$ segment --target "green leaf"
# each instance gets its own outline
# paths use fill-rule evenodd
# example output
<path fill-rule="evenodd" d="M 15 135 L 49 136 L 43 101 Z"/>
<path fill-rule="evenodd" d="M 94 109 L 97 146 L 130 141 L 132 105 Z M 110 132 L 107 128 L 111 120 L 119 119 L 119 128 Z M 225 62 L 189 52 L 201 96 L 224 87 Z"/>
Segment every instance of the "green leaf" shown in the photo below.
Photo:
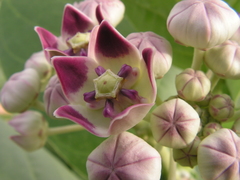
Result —
<path fill-rule="evenodd" d="M 8 137 L 17 133 L 4 121 L 0 118 L 0 142 L 1 146 L 0 151 L 0 179 L 5 180 L 67 180 L 79 180 L 76 175 L 72 173 L 69 169 L 45 149 L 41 149 L 37 151 L 29 153 L 24 151 L 13 142 Z"/>

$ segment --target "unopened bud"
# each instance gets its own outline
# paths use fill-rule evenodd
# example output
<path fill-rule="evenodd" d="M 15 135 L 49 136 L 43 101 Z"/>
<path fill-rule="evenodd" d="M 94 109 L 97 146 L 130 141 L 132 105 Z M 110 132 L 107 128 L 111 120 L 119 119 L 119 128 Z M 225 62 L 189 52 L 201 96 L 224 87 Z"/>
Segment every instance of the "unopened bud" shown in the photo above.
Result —
<path fill-rule="evenodd" d="M 208 136 L 204 139 L 202 141 L 199 145 L 198 150 L 198 165 L 200 173 L 203 179 L 210 180 L 210 179 L 227 180 L 239 180 L 239 166 L 240 160 L 239 162 L 240 153 L 239 149 L 240 139 L 232 130 L 223 128 Z"/>
<path fill-rule="evenodd" d="M 168 17 L 167 22 L 167 26 L 168 30 L 173 37 L 178 42 L 187 46 L 192 46 L 192 47 L 205 50 L 206 49 L 211 48 L 224 42 L 230 38 L 236 31 L 240 25 L 240 21 L 238 15 L 228 4 L 223 1 L 219 0 L 184 0 L 177 3 L 172 9 Z"/>
<path fill-rule="evenodd" d="M 47 136 L 48 124 L 41 114 L 39 112 L 33 111 L 27 111 L 23 113 L 16 116 L 11 120 L 10 119 L 9 123 L 16 131 L 20 133 L 20 135 L 11 136 L 11 139 L 21 147 L 27 151 L 33 151 L 38 149 L 44 146 L 47 139 Z"/>
<path fill-rule="evenodd" d="M 182 149 L 173 149 L 173 157 L 176 162 L 182 166 L 188 166 L 193 168 L 196 164 L 197 166 L 197 152 L 200 141 L 201 142 L 200 138 L 196 136 L 196 137 L 192 143 L 191 143 L 186 147 Z"/>
<path fill-rule="evenodd" d="M 153 110 L 151 118 L 151 126 L 153 134 L 154 139 L 161 145 L 173 148 L 179 149 L 187 147 L 195 138 L 198 132 L 200 125 L 200 119 L 198 113 L 187 103 L 181 99 L 177 98 L 165 102 Z"/>
<path fill-rule="evenodd" d="M 44 95 L 44 103 L 46 112 L 49 116 L 54 117 L 53 114 L 54 111 L 58 108 L 64 105 L 68 104 L 68 101 L 63 92 L 62 89 L 60 82 L 58 79 L 57 74 L 50 79 L 48 84 L 45 90 Z"/>
<path fill-rule="evenodd" d="M 209 122 L 211 123 L 206 124 L 203 129 L 203 136 L 205 137 L 213 133 L 222 128 L 222 127 L 219 123 L 213 122 Z"/>
<path fill-rule="evenodd" d="M 130 180 L 159 180 L 161 175 L 161 158 L 158 152 L 152 147 L 140 138 L 128 132 L 124 132 L 120 134 L 112 136 L 100 144 L 89 156 L 87 162 L 88 180 L 94 180 L 119 179 Z"/>
<path fill-rule="evenodd" d="M 28 68 L 23 71 L 13 74 L 9 79 L 4 85 L 1 92 L 1 101 L 3 108 L 9 112 L 21 112 L 26 110 L 37 97 L 38 94 L 40 89 L 40 79 L 38 74 L 37 71 L 31 68 Z"/>
<path fill-rule="evenodd" d="M 50 63 L 46 60 L 45 56 L 44 51 L 40 51 L 40 52 L 35 53 L 29 58 L 25 64 L 25 68 L 31 68 L 35 69 L 38 73 L 39 77 L 40 77 L 41 81 L 45 81 L 50 76 L 52 67 L 51 67 Z"/>
<path fill-rule="evenodd" d="M 124 16 L 125 8 L 124 4 L 119 0 L 110 0 L 112 1 L 106 0 L 86 0 L 78 3 L 76 2 L 72 5 L 75 6 L 77 8 L 90 18 L 92 19 L 95 24 L 97 24 L 101 22 L 101 20 L 105 19 L 114 26 L 118 25 Z"/>
<path fill-rule="evenodd" d="M 240 77 L 240 60 L 239 62 L 240 56 L 240 47 L 238 43 L 237 42 L 228 40 L 222 44 L 215 47 L 206 51 L 204 60 L 205 60 L 206 65 L 217 75 L 222 78 L 235 79 L 239 79 Z"/>
<path fill-rule="evenodd" d="M 234 115 L 234 103 L 229 95 L 225 94 L 217 94 L 219 95 L 214 95 L 211 99 L 209 105 L 209 112 L 213 118 L 221 122 L 227 121 L 230 118 Z"/>
<path fill-rule="evenodd" d="M 176 87 L 179 97 L 180 97 L 188 101 L 203 101 L 209 92 L 211 87 L 211 85 L 210 81 L 202 71 L 196 71 L 190 68 L 188 68 L 178 75 L 176 76 L 175 83 Z"/>
<path fill-rule="evenodd" d="M 144 49 L 149 48 L 151 48 L 153 52 L 152 59 L 153 57 L 153 69 L 155 77 L 156 78 L 161 78 L 167 73 L 171 66 L 172 62 L 172 48 L 170 43 L 164 38 L 152 32 L 145 32 L 141 33 L 133 33 L 127 36 L 127 39 L 139 49 L 140 53 L 142 53 Z"/>

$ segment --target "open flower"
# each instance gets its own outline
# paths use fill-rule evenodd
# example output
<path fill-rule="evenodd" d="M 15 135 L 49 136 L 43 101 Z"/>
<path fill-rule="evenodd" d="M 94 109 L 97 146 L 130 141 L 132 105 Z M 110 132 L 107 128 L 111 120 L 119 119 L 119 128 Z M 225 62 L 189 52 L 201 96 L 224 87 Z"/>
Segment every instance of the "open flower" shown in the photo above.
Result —
<path fill-rule="evenodd" d="M 48 61 L 50 62 L 52 57 L 56 55 L 66 56 L 69 55 L 85 55 L 86 53 L 86 48 L 88 44 L 89 38 L 89 32 L 96 24 L 87 16 L 75 7 L 72 5 L 68 4 L 65 6 L 64 13 L 62 23 L 61 36 L 57 37 L 47 30 L 41 27 L 35 27 L 35 31 L 36 31 L 40 39 L 42 46 L 45 51 L 45 55 Z"/>
<path fill-rule="evenodd" d="M 107 21 L 103 21 L 100 25 L 95 27 L 91 34 L 88 51 L 88 57 L 83 56 L 77 57 L 68 57 L 62 56 L 53 58 L 53 63 L 60 81 L 65 95 L 69 101 L 69 105 L 62 106 L 55 111 L 55 116 L 69 119 L 84 126 L 87 130 L 96 135 L 105 137 L 113 134 L 117 134 L 131 128 L 143 119 L 153 105 L 156 97 L 156 86 L 152 69 L 152 60 L 147 54 L 143 55 L 144 61 L 141 57 L 137 48 L 129 42 L 112 27 Z"/>
<path fill-rule="evenodd" d="M 136 180 L 159 180 L 161 175 L 161 158 L 158 152 L 152 147 L 140 138 L 128 132 L 124 132 L 118 135 L 113 136 L 101 143 L 89 156 L 87 162 L 87 166 L 88 176 L 89 180 L 100 180 L 113 179 Z"/>

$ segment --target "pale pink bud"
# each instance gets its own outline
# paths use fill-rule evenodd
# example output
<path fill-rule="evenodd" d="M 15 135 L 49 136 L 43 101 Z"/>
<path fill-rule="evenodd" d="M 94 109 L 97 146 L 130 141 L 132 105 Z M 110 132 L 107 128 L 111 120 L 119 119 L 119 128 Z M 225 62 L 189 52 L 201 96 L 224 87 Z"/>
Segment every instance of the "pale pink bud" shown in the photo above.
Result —
<path fill-rule="evenodd" d="M 139 49 L 140 53 L 142 53 L 144 49 L 149 48 L 151 48 L 153 52 L 152 59 L 153 57 L 153 69 L 155 77 L 156 78 L 161 78 L 167 73 L 171 66 L 172 62 L 172 48 L 170 43 L 164 38 L 152 32 L 144 32 L 140 33 L 133 33 L 127 36 L 127 39 Z"/>
<path fill-rule="evenodd" d="M 198 148 L 198 165 L 200 173 L 203 179 L 210 180 L 239 180 L 239 168 L 240 150 L 239 152 L 240 146 L 240 140 L 238 136 L 232 131 L 228 129 L 223 128 L 208 136 L 201 142 Z"/>
<path fill-rule="evenodd" d="M 176 87 L 179 97 L 189 101 L 203 101 L 209 92 L 211 87 L 211 85 L 210 81 L 202 71 L 195 70 L 190 68 L 188 68 L 176 76 L 175 83 Z"/>
<path fill-rule="evenodd" d="M 235 33 L 239 26 L 240 22 L 238 15 L 228 4 L 221 0 L 184 0 L 177 3 L 172 9 L 168 17 L 167 22 L 167 26 L 168 30 L 173 37 L 178 42 L 187 46 L 191 46 L 200 49 L 206 49 L 211 48 L 222 43 L 227 40 Z"/>
<path fill-rule="evenodd" d="M 10 119 L 9 123 L 16 131 L 20 133 L 20 135 L 11 136 L 11 139 L 21 147 L 27 151 L 33 151 L 38 149 L 44 146 L 47 139 L 47 136 L 48 124 L 46 121 L 40 113 L 35 111 L 27 111 L 23 113 L 16 116 L 11 120 Z"/>
<path fill-rule="evenodd" d="M 128 180 L 159 180 L 161 175 L 161 158 L 158 152 L 152 147 L 140 138 L 128 132 L 124 132 L 120 134 L 112 136 L 99 145 L 89 156 L 87 162 L 88 179 L 91 180 L 121 179 Z"/>
<path fill-rule="evenodd" d="M 37 71 L 31 68 L 29 68 L 20 72 L 13 74 L 9 79 L 4 85 L 1 92 L 1 99 L 2 105 L 7 111 L 12 112 L 21 112 L 26 110 L 37 97 L 40 89 L 40 79 L 38 74 Z"/>
<path fill-rule="evenodd" d="M 212 97 L 209 104 L 209 112 L 213 118 L 221 122 L 227 121 L 230 118 L 234 115 L 234 103 L 229 95 L 225 94 L 217 94 Z"/>
<path fill-rule="evenodd" d="M 50 76 L 52 67 L 51 66 L 48 62 L 45 57 L 44 51 L 42 51 L 32 54 L 32 56 L 27 60 L 25 64 L 25 68 L 31 68 L 35 69 L 38 73 L 39 76 L 42 81 L 43 81 Z"/>
<path fill-rule="evenodd" d="M 203 129 L 203 136 L 205 136 L 205 137 L 213 133 L 222 128 L 222 127 L 219 123 L 213 122 L 209 122 L 211 123 L 206 124 Z"/>
<path fill-rule="evenodd" d="M 123 3 L 119 0 L 87 0 L 77 3 L 72 4 L 90 18 L 92 19 L 95 24 L 99 24 L 103 19 L 107 20 L 108 22 L 114 26 L 115 26 L 120 23 L 120 22 L 123 18 L 125 10 L 125 7 Z"/>
<path fill-rule="evenodd" d="M 182 149 L 173 149 L 173 157 L 176 162 L 182 166 L 188 166 L 193 168 L 196 164 L 197 166 L 197 152 L 200 141 L 201 142 L 200 138 L 196 136 L 196 137 L 192 143 L 191 143 L 186 147 Z"/>
<path fill-rule="evenodd" d="M 240 47 L 238 43 L 237 42 L 228 40 L 222 44 L 215 47 L 206 51 L 204 60 L 205 60 L 206 65 L 217 75 L 222 78 L 235 79 L 239 79 L 240 77 Z"/>
<path fill-rule="evenodd" d="M 68 104 L 68 101 L 65 96 L 62 90 L 62 88 L 57 76 L 57 74 L 50 79 L 48 84 L 45 90 L 44 95 L 44 100 L 45 108 L 46 112 L 49 116 L 54 117 L 53 114 L 54 111 L 58 108 L 64 105 Z"/>
<path fill-rule="evenodd" d="M 198 132 L 200 125 L 200 119 L 198 113 L 187 103 L 183 99 L 176 98 L 165 102 L 153 110 L 151 118 L 151 126 L 153 134 L 154 139 L 161 145 L 173 148 L 179 149 L 187 147 L 195 138 Z"/>
<path fill-rule="evenodd" d="M 239 45 L 240 43 L 240 26 L 238 29 L 230 39 L 231 40 L 236 41 Z M 237 14 L 240 16 L 240 13 Z"/>

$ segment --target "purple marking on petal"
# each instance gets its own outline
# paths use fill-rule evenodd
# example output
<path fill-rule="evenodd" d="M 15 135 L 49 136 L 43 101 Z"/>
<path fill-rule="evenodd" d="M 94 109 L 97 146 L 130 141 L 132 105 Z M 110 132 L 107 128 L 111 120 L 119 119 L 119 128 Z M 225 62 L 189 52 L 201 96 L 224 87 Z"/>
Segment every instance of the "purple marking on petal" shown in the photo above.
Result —
<path fill-rule="evenodd" d="M 101 10 L 101 4 L 97 6 L 96 11 L 96 17 L 99 23 L 100 24 L 104 19 L 104 17 Z"/>
<path fill-rule="evenodd" d="M 114 104 L 111 100 L 107 99 L 105 105 L 103 112 L 104 117 L 107 117 L 112 118 L 115 114 L 114 108 Z"/>
<path fill-rule="evenodd" d="M 101 66 L 97 66 L 99 67 L 95 68 L 95 71 L 98 76 L 100 76 L 104 73 L 105 73 L 106 70 L 104 70 L 106 69 Z"/>
<path fill-rule="evenodd" d="M 132 71 L 132 67 L 128 65 L 124 64 L 121 68 L 117 75 L 121 77 L 126 78 Z"/>
<path fill-rule="evenodd" d="M 86 64 L 87 60 L 88 62 L 90 60 L 86 57 L 69 57 L 63 56 L 65 57 L 54 57 L 53 60 L 53 64 L 55 68 L 62 86 L 64 92 L 67 97 L 70 93 L 74 93 L 79 91 L 79 90 L 83 85 L 87 79 L 88 68 Z"/>
<path fill-rule="evenodd" d="M 66 105 L 67 106 L 63 106 L 57 109 L 54 113 L 54 115 L 57 115 L 55 116 L 66 118 L 75 122 L 81 125 L 89 131 L 94 134 L 96 133 L 92 130 L 96 127 L 93 124 L 88 121 L 89 120 L 80 114 L 80 113 L 70 106 Z"/>
<path fill-rule="evenodd" d="M 121 94 L 129 98 L 130 99 L 135 103 L 140 103 L 141 102 L 141 98 L 138 94 L 138 91 L 131 89 L 121 89 L 120 92 Z"/>
<path fill-rule="evenodd" d="M 73 6 L 69 4 L 65 6 L 65 7 L 63 19 L 62 26 L 62 35 L 66 40 L 69 36 L 73 36 L 78 32 L 87 32 L 93 28 L 94 26 L 92 20 L 79 10 Z"/>
<path fill-rule="evenodd" d="M 57 37 L 47 30 L 41 27 L 35 27 L 35 31 L 36 31 L 39 37 L 42 44 L 43 49 L 48 48 L 56 48 L 57 50 Z"/>
<path fill-rule="evenodd" d="M 99 27 L 99 28 L 96 40 L 96 47 L 97 52 L 101 53 L 103 56 L 108 57 L 116 58 L 118 57 L 122 57 L 128 54 L 129 54 L 129 45 L 127 41 L 122 35 L 118 33 L 116 29 L 110 25 L 107 21 L 103 21 Z"/>
<path fill-rule="evenodd" d="M 88 92 L 83 94 L 84 98 L 85 101 L 89 103 L 91 103 L 95 101 L 96 101 L 95 96 L 96 92 L 94 91 L 90 91 L 92 92 Z"/>

